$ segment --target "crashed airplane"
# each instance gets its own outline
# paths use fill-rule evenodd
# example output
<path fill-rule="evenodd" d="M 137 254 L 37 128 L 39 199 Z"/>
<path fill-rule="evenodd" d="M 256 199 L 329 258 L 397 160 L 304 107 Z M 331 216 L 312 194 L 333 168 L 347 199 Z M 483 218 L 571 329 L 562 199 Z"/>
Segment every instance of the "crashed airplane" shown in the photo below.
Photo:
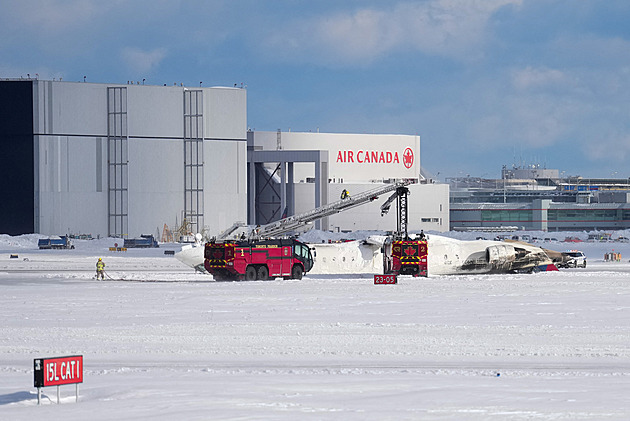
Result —
<path fill-rule="evenodd" d="M 558 270 L 555 264 L 560 264 L 567 258 L 562 253 L 544 249 L 527 243 L 508 240 L 504 241 L 482 240 L 460 240 L 433 234 L 427 237 L 427 276 L 496 273 L 516 273 Z M 391 238 L 383 235 L 374 235 L 361 240 L 357 240 L 340 243 L 312 243 L 308 244 L 313 252 L 314 264 L 310 274 L 336 274 L 343 275 L 363 273 L 372 273 L 376 274 L 384 272 L 384 247 Z M 177 259 L 196 270 L 203 271 L 204 249 L 203 244 L 195 247 L 186 246 L 176 255 Z"/>
<path fill-rule="evenodd" d="M 414 276 L 427 276 L 481 273 L 507 273 L 558 270 L 553 261 L 561 262 L 562 256 L 553 257 L 543 249 L 527 243 L 484 240 L 464 241 L 438 235 L 416 238 L 407 234 L 407 204 L 408 186 L 414 180 L 402 180 L 349 196 L 342 196 L 340 200 L 303 213 L 284 218 L 262 226 L 249 226 L 238 222 L 222 233 L 209 244 L 228 244 L 235 241 L 246 241 L 255 246 L 259 240 L 277 238 L 306 229 L 313 221 L 374 201 L 386 192 L 392 195 L 381 205 L 381 215 L 386 214 L 395 200 L 397 205 L 397 231 L 391 235 L 373 235 L 364 239 L 341 243 L 316 243 L 322 241 L 314 231 L 308 231 L 299 238 L 310 248 L 314 264 L 309 274 L 355 274 L 360 273 L 387 274 L 410 274 Z M 204 246 L 199 243 L 196 247 L 186 246 L 176 256 L 180 261 L 204 273 Z M 278 257 L 247 263 L 251 272 L 269 273 L 269 267 L 276 263 Z M 230 255 L 230 259 L 213 261 L 217 268 L 234 264 L 234 256 Z"/>
<path fill-rule="evenodd" d="M 553 261 L 543 249 L 533 245 L 521 242 L 513 242 L 486 240 L 475 240 L 469 241 L 459 240 L 437 235 L 431 235 L 428 239 L 428 270 L 429 276 L 436 275 L 448 275 L 478 273 L 517 273 L 543 271 L 558 271 Z"/>

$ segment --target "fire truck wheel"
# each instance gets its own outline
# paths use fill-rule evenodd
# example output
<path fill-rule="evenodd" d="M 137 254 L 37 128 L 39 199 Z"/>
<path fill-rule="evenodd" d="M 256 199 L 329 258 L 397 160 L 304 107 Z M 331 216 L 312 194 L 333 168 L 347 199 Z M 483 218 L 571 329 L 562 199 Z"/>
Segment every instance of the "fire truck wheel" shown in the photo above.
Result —
<path fill-rule="evenodd" d="M 292 270 L 292 279 L 296 279 L 300 280 L 302 279 L 303 271 L 301 266 L 297 265 L 295 265 Z"/>
<path fill-rule="evenodd" d="M 257 275 L 257 279 L 262 280 L 268 280 L 269 278 L 269 274 L 268 270 L 266 266 L 261 266 L 258 268 Z"/>
<path fill-rule="evenodd" d="M 252 280 L 256 280 L 257 272 L 255 267 L 250 265 L 250 266 L 247 267 L 245 275 L 245 279 L 250 281 Z"/>

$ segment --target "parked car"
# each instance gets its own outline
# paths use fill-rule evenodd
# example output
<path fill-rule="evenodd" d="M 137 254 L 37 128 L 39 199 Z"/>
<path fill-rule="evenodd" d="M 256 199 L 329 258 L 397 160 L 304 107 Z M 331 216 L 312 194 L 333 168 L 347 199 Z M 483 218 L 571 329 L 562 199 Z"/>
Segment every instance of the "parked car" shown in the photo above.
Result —
<path fill-rule="evenodd" d="M 559 267 L 575 267 L 573 268 L 579 267 L 586 268 L 587 264 L 587 259 L 585 255 L 582 251 L 576 250 L 570 250 L 562 253 L 570 258 L 562 265 Z"/>
<path fill-rule="evenodd" d="M 569 236 L 570 237 L 565 237 L 565 242 L 582 242 L 582 241 L 579 237 Z"/>

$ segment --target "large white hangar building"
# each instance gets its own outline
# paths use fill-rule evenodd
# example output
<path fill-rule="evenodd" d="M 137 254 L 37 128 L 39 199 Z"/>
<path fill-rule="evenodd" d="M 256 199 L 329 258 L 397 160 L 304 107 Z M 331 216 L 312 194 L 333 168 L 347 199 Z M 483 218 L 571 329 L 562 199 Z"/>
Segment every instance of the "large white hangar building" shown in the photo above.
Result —
<path fill-rule="evenodd" d="M 245 89 L 220 87 L 155 86 L 135 84 L 102 84 L 24 79 L 0 80 L 0 160 L 3 170 L 1 185 L 0 232 L 10 234 L 39 233 L 48 235 L 89 234 L 95 236 L 136 237 L 142 234 L 160 234 L 165 224 L 172 227 L 187 219 L 191 231 L 215 235 L 239 221 L 255 224 L 264 224 L 338 200 L 344 188 L 352 195 L 401 179 L 417 180 L 409 197 L 409 229 L 447 231 L 449 226 L 448 185 L 432 183 L 421 175 L 419 136 L 277 132 L 252 132 L 247 130 L 247 97 Z M 397 227 L 395 207 L 384 219 L 380 214 L 380 206 L 387 196 L 375 201 L 320 221 L 315 227 L 327 230 L 344 231 L 366 229 L 393 230 Z"/>
<path fill-rule="evenodd" d="M 234 88 L 187 88 L 182 86 L 114 85 L 36 80 L 0 80 L 0 154 L 3 168 L 1 232 L 10 234 L 37 233 L 56 235 L 84 233 L 105 236 L 133 236 L 161 233 L 165 223 L 172 226 L 187 218 L 194 233 L 206 228 L 217 233 L 237 219 L 245 220 L 247 216 L 246 141 L 247 124 L 246 105 L 246 90 Z"/>
<path fill-rule="evenodd" d="M 411 179 L 417 182 L 409 187 L 408 208 L 408 229 L 414 231 L 424 230 L 449 231 L 449 186 L 445 184 L 436 184 L 422 175 L 420 155 L 420 137 L 413 135 L 347 134 L 300 132 L 257 132 L 248 132 L 250 188 L 256 186 L 255 202 L 250 200 L 249 216 L 256 215 L 256 220 L 250 219 L 250 223 L 264 224 L 272 221 L 282 214 L 299 214 L 321 205 L 339 200 L 343 190 L 347 190 L 351 195 L 373 189 L 396 180 Z M 396 211 L 394 205 L 387 215 L 381 216 L 380 207 L 390 194 L 372 202 L 326 218 L 317 227 L 325 230 L 340 231 L 369 230 L 396 230 Z"/>

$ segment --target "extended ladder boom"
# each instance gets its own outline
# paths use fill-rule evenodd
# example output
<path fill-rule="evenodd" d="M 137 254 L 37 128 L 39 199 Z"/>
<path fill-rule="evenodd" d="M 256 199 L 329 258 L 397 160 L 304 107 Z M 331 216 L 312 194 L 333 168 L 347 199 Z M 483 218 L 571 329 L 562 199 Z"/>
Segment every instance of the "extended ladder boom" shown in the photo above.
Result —
<path fill-rule="evenodd" d="M 375 200 L 381 195 L 398 189 L 413 183 L 413 180 L 405 180 L 383 186 L 350 196 L 335 202 L 320 207 L 303 213 L 291 216 L 257 228 L 251 234 L 250 238 L 256 238 L 276 236 L 295 230 L 321 218 L 332 215 Z"/>

